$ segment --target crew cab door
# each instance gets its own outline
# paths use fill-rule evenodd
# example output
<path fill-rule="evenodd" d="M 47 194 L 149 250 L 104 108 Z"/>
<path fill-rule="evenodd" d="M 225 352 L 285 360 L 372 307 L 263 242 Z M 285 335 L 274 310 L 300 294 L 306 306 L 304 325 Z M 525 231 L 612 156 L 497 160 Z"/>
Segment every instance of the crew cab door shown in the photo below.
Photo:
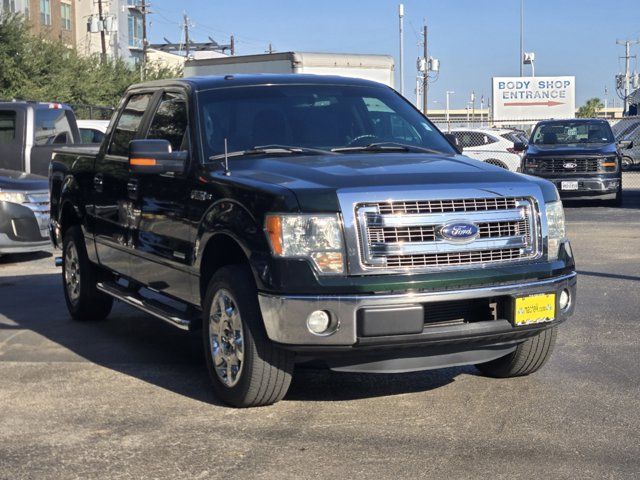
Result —
<path fill-rule="evenodd" d="M 155 289 L 187 301 L 192 301 L 192 279 L 189 267 L 192 260 L 193 244 L 193 225 L 188 219 L 188 209 L 191 179 L 190 173 L 190 145 L 187 94 L 179 90 L 164 90 L 148 122 L 147 132 L 140 137 L 150 139 L 163 139 L 169 141 L 173 152 L 186 152 L 185 172 L 160 174 L 131 173 L 128 184 L 129 197 L 135 200 L 135 208 L 139 213 L 139 220 L 133 233 L 133 262 L 131 276 L 138 281 Z"/>
<path fill-rule="evenodd" d="M 95 163 L 92 191 L 94 202 L 94 220 L 93 225 L 97 255 L 101 264 L 121 274 L 128 276 L 131 270 L 132 233 L 139 216 L 135 209 L 135 198 L 132 199 L 128 190 L 129 174 L 129 142 L 139 137 L 145 113 L 153 96 L 152 91 L 132 94 L 127 98 L 111 131 L 109 142 L 103 145 Z"/>

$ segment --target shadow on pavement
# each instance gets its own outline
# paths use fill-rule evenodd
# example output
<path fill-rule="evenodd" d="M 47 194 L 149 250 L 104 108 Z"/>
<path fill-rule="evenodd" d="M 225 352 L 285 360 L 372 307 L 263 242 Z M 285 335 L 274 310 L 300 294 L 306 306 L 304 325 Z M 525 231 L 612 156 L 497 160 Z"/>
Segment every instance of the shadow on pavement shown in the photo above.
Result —
<path fill-rule="evenodd" d="M 589 200 L 574 200 L 567 198 L 562 198 L 563 206 L 568 209 L 572 209 L 588 207 L 595 207 L 619 209 L 640 209 L 640 189 L 635 189 L 633 190 L 629 189 L 627 190 L 623 190 L 623 199 L 622 206 L 618 207 L 610 207 L 605 201 L 597 199 Z"/>
<path fill-rule="evenodd" d="M 294 378 L 286 400 L 317 401 L 341 401 L 388 396 L 427 391 L 439 388 L 454 382 L 456 377 L 463 373 L 474 375 L 479 374 L 473 366 L 464 366 L 418 372 L 395 374 L 362 374 L 335 372 L 325 369 L 296 368 Z"/>
<path fill-rule="evenodd" d="M 0 265 L 5 264 L 20 263 L 38 260 L 46 258 L 53 256 L 51 252 L 45 251 L 38 251 L 40 252 L 22 253 L 17 253 L 0 255 Z"/>
<path fill-rule="evenodd" d="M 635 281 L 640 281 L 640 276 L 634 276 L 618 274 L 601 272 L 597 272 L 578 270 L 577 274 L 581 275 L 598 277 L 624 280 Z"/>
<path fill-rule="evenodd" d="M 198 339 L 156 319 L 117 302 L 107 321 L 77 322 L 70 319 L 64 302 L 60 273 L 55 274 L 0 277 L 0 360 L 22 362 L 88 361 L 199 401 L 221 405 L 213 393 L 203 361 Z M 453 382 L 460 373 L 477 373 L 472 366 L 432 371 L 389 375 L 336 373 L 325 370 L 298 368 L 290 391 L 285 400 L 345 400 L 394 395 L 435 389 Z M 37 336 L 13 335 L 21 329 L 35 332 Z"/>

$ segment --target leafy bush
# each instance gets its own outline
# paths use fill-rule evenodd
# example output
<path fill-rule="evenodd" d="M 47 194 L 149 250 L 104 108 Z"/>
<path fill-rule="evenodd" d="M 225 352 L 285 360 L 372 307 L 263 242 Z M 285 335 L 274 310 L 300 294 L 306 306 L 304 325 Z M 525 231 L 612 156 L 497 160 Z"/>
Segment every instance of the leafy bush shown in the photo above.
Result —
<path fill-rule="evenodd" d="M 23 99 L 39 101 L 52 101 L 75 104 L 115 106 L 126 89 L 132 84 L 140 82 L 141 71 L 119 59 L 109 59 L 102 64 L 98 55 L 87 57 L 78 55 L 76 51 L 60 42 L 56 42 L 31 34 L 28 26 L 20 15 L 0 15 L 0 100 Z M 151 80 L 181 76 L 181 71 L 152 65 L 148 67 L 145 76 L 146 80 Z"/>

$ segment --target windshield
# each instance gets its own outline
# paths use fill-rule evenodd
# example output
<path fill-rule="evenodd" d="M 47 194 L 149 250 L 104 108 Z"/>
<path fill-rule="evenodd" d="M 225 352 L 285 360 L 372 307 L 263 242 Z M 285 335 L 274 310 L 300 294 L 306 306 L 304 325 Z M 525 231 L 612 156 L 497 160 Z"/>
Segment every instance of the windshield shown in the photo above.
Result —
<path fill-rule="evenodd" d="M 532 136 L 532 143 L 535 145 L 556 145 L 586 143 L 613 143 L 614 139 L 609 124 L 603 121 L 583 122 L 576 122 L 569 121 L 565 122 L 542 123 L 537 126 Z"/>
<path fill-rule="evenodd" d="M 376 143 L 389 142 L 435 150 L 448 154 L 455 154 L 454 150 L 441 133 L 406 101 L 386 87 L 330 85 L 274 85 L 210 90 L 201 93 L 199 97 L 205 158 L 223 153 L 226 138 L 229 152 L 247 150 L 260 146 L 277 145 L 329 150 L 347 147 L 361 147 Z"/>

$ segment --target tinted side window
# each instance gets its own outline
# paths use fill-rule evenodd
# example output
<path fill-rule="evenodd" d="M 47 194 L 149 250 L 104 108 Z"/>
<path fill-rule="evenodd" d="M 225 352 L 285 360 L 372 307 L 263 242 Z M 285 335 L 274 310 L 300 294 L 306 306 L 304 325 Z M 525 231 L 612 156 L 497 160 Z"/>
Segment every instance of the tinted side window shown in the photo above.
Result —
<path fill-rule="evenodd" d="M 85 128 L 81 128 L 80 131 L 81 139 L 81 143 L 86 144 L 101 143 L 104 137 L 104 134 L 98 130 Z"/>
<path fill-rule="evenodd" d="M 48 108 L 38 108 L 35 113 L 35 145 L 68 144 L 74 141 L 67 113 L 68 110 Z"/>
<path fill-rule="evenodd" d="M 186 145 L 183 146 L 187 129 L 187 109 L 185 99 L 177 94 L 169 93 L 165 93 L 151 123 L 147 138 L 152 139 L 166 139 L 171 143 L 173 151 L 177 151 L 186 149 Z"/>
<path fill-rule="evenodd" d="M 150 94 L 141 94 L 133 95 L 129 98 L 115 127 L 111 142 L 109 149 L 109 153 L 113 155 L 124 156 L 128 156 L 129 142 L 134 139 L 152 95 Z"/>
<path fill-rule="evenodd" d="M 6 144 L 13 143 L 15 138 L 16 128 L 16 113 L 12 111 L 0 111 L 0 144 Z"/>

